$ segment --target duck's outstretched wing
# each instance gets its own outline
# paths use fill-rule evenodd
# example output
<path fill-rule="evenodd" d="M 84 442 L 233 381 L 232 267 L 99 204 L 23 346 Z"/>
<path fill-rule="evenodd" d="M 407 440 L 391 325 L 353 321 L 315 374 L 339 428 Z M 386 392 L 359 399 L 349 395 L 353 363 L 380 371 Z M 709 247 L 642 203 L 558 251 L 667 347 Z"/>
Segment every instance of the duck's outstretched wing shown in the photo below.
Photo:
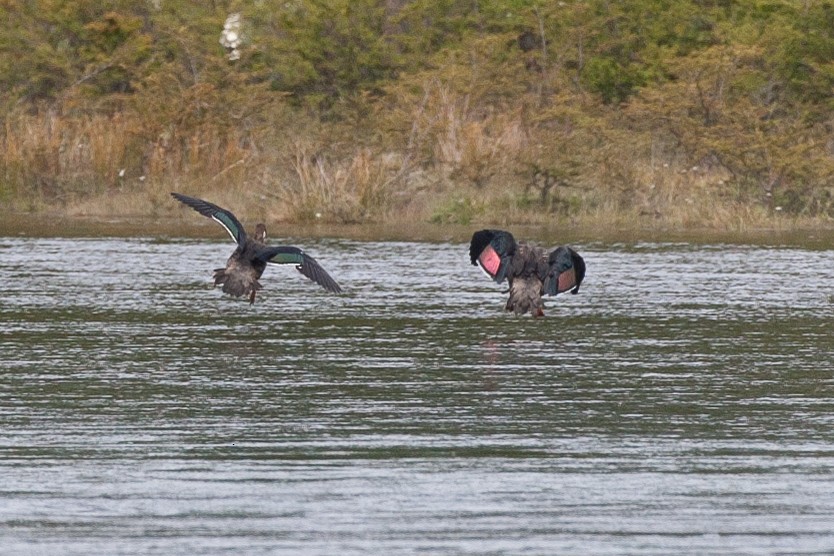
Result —
<path fill-rule="evenodd" d="M 562 246 L 555 249 L 549 254 L 548 261 L 549 269 L 543 285 L 543 293 L 554 295 L 570 290 L 572 294 L 576 294 L 584 278 L 586 269 L 584 260 L 573 248 Z"/>
<path fill-rule="evenodd" d="M 513 236 L 508 232 L 500 230 L 492 230 L 486 229 L 474 233 L 470 245 L 470 258 L 472 265 L 480 266 L 495 282 L 500 283 L 505 280 L 510 267 L 512 258 L 516 251 L 517 245 Z"/>
<path fill-rule="evenodd" d="M 319 264 L 314 258 L 306 254 L 299 248 L 291 246 L 271 246 L 261 250 L 257 254 L 257 258 L 265 263 L 274 264 L 295 264 L 298 271 L 327 290 L 334 293 L 340 293 L 341 289 L 339 285 Z"/>
<path fill-rule="evenodd" d="M 243 227 L 233 213 L 207 201 L 173 192 L 170 194 L 176 199 L 195 210 L 202 215 L 211 218 L 223 226 L 235 242 L 240 246 L 246 242 L 246 233 Z"/>

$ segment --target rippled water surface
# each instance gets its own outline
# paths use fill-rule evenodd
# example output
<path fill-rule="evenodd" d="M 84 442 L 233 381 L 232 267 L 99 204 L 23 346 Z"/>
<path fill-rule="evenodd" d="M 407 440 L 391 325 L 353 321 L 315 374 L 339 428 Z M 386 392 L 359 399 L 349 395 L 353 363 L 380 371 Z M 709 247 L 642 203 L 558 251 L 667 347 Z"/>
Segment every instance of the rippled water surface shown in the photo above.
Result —
<path fill-rule="evenodd" d="M 834 251 L 733 245 L 645 244 L 579 244 L 589 269 L 582 293 L 549 299 L 544 320 L 504 314 L 501 288 L 469 265 L 466 244 L 296 240 L 340 281 L 346 293 L 336 297 L 316 287 L 290 267 L 269 267 L 256 305 L 230 299 L 210 287 L 210 274 L 232 251 L 228 243 L 191 240 L 0 238 L 0 553 L 7 554 L 745 554 L 834 554 Z"/>

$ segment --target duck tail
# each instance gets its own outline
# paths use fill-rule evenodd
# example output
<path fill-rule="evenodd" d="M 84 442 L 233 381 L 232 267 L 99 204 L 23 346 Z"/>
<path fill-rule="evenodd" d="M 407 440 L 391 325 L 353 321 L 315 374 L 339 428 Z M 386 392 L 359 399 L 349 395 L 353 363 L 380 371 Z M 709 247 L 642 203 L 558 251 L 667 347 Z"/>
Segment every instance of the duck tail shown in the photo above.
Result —
<path fill-rule="evenodd" d="M 509 296 L 505 309 L 520 315 L 530 313 L 534 316 L 543 316 L 544 303 L 541 297 L 541 281 L 534 277 L 523 278 L 517 276 L 513 281 L 510 289 Z"/>
<path fill-rule="evenodd" d="M 222 291 L 227 294 L 235 297 L 250 296 L 250 302 L 254 301 L 252 294 L 258 290 L 263 289 L 259 281 L 248 276 L 233 272 L 229 272 L 224 268 L 220 268 L 215 270 L 213 275 L 215 286 L 222 286 Z"/>

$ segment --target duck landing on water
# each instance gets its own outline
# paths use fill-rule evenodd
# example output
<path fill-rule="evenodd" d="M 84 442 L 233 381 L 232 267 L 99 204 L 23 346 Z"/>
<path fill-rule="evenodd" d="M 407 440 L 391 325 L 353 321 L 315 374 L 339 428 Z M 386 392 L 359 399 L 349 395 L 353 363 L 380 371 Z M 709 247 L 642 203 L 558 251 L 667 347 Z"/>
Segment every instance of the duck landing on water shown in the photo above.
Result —
<path fill-rule="evenodd" d="M 584 259 L 570 247 L 564 246 L 557 247 L 548 253 L 543 249 L 523 242 L 517 243 L 512 235 L 507 231 L 486 229 L 474 233 L 470 245 L 470 255 L 471 263 L 480 267 L 497 283 L 501 283 L 506 279 L 509 284 L 509 299 L 504 309 L 520 315 L 529 312 L 534 316 L 544 316 L 542 294 L 557 295 L 566 291 L 576 294 L 584 278 L 586 269 Z"/>
<path fill-rule="evenodd" d="M 268 264 L 295 264 L 298 271 L 330 292 L 340 293 L 341 289 L 337 282 L 319 265 L 317 261 L 297 247 L 291 246 L 270 246 L 266 244 L 266 228 L 262 223 L 257 224 L 254 237 L 249 237 L 233 213 L 209 202 L 177 193 L 171 193 L 173 197 L 201 214 L 214 220 L 223 226 L 237 244 L 237 248 L 229 258 L 225 268 L 214 269 L 213 277 L 216 285 L 222 285 L 223 292 L 235 297 L 249 296 L 250 304 L 254 303 L 256 292 L 262 288 L 259 279 Z"/>

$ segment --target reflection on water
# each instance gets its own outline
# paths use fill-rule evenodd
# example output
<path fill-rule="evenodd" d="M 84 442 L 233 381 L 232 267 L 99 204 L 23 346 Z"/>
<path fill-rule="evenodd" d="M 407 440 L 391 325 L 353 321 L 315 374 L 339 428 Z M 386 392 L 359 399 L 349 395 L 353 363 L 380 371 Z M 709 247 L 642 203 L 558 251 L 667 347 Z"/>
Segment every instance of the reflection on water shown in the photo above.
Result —
<path fill-rule="evenodd" d="M 253 554 L 483 553 L 502 554 L 691 554 L 831 553 L 834 549 L 834 360 L 831 252 L 747 246 L 669 244 L 579 245 L 589 270 L 581 295 L 550 298 L 545 320 L 503 314 L 504 294 L 467 261 L 467 245 L 338 241 L 301 242 L 346 289 L 342 296 L 329 295 L 290 268 L 269 267 L 256 305 L 230 299 L 209 286 L 211 270 L 224 262 L 231 248 L 225 243 L 0 238 L 0 351 L 2 355 L 0 389 L 0 552 L 12 554 Z"/>

